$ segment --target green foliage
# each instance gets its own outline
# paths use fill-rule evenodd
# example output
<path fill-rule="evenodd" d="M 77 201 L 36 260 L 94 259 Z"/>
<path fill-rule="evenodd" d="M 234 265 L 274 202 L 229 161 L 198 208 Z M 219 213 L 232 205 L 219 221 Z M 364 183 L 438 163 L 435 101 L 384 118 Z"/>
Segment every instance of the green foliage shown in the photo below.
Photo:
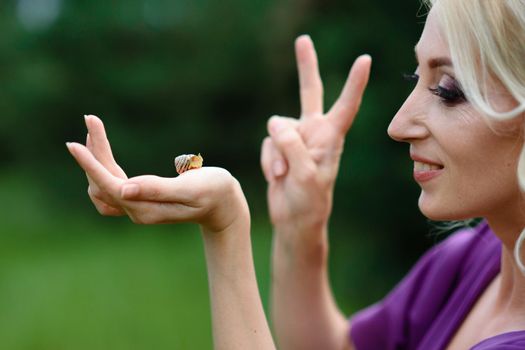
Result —
<path fill-rule="evenodd" d="M 6 201 L 0 204 L 0 209 L 5 215 L 0 236 L 0 338 L 4 349 L 36 349 L 40 350 L 73 349 L 209 349 L 212 343 L 210 308 L 203 251 L 197 227 L 192 225 L 162 226 L 138 226 L 129 224 L 127 220 L 112 220 L 91 215 L 69 215 L 46 207 L 38 187 L 26 186 L 29 179 L 3 175 L 0 188 Z M 267 263 L 271 238 L 268 226 L 256 225 L 253 232 L 254 256 L 257 267 L 260 286 L 265 303 L 268 294 L 269 268 Z"/>
<path fill-rule="evenodd" d="M 267 293 L 270 230 L 265 203 L 265 183 L 259 167 L 259 148 L 266 131 L 266 119 L 273 114 L 298 116 L 299 108 L 293 44 L 296 35 L 308 32 L 316 43 L 325 90 L 326 106 L 330 106 L 338 95 L 354 58 L 365 52 L 373 55 L 373 72 L 360 113 L 348 137 L 337 186 L 331 228 L 331 275 L 338 300 L 348 314 L 383 296 L 430 243 L 425 222 L 416 209 L 418 189 L 411 179 L 411 164 L 407 146 L 394 143 L 385 133 L 389 122 L 410 90 L 400 75 L 415 68 L 413 49 L 424 21 L 417 16 L 420 1 L 331 1 L 161 0 L 71 1 L 46 0 L 41 3 L 58 4 L 58 16 L 45 22 L 42 12 L 32 13 L 40 22 L 22 13 L 21 4 L 32 4 L 32 0 L 0 2 L 0 191 L 3 199 L 0 209 L 6 220 L 0 232 L 0 337 L 11 349 L 164 348 L 170 343 L 176 348 L 206 348 L 210 345 L 209 310 L 202 250 L 194 227 L 138 228 L 124 220 L 98 217 L 87 200 L 85 178 L 66 151 L 64 141 L 84 141 L 83 114 L 92 113 L 104 118 L 116 157 L 130 176 L 147 173 L 174 177 L 173 156 L 183 153 L 203 153 L 206 164 L 225 167 L 239 179 L 250 203 L 259 238 L 254 244 L 264 297 Z"/>

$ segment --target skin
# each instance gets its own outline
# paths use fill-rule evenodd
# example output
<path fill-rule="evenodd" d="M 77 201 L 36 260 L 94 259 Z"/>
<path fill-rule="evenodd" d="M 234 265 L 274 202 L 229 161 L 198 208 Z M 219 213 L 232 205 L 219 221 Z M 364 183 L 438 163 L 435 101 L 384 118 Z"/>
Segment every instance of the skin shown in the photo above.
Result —
<path fill-rule="evenodd" d="M 525 224 L 524 205 L 516 174 L 518 156 L 523 145 L 522 118 L 506 124 L 489 124 L 476 109 L 467 102 L 455 105 L 444 104 L 442 99 L 429 91 L 440 85 L 449 85 L 455 75 L 452 65 L 436 64 L 450 60 L 449 50 L 440 32 L 434 10 L 432 10 L 416 50 L 420 65 L 417 71 L 420 78 L 414 90 L 393 119 L 387 132 L 394 140 L 410 143 L 410 152 L 439 164 L 443 167 L 439 176 L 429 181 L 421 182 L 420 209 L 425 216 L 437 220 L 456 220 L 483 216 L 503 243 L 501 272 L 486 290 L 451 342 L 449 349 L 465 349 L 491 336 L 514 330 L 525 329 L 525 322 L 522 316 L 525 312 L 525 279 L 518 270 L 512 254 L 515 241 Z M 269 137 L 263 142 L 262 165 L 269 184 L 268 197 L 270 212 L 275 231 L 273 253 L 272 315 L 277 343 L 284 349 L 334 349 L 351 348 L 348 337 L 348 322 L 334 303 L 327 275 L 327 219 L 331 210 L 331 201 L 334 181 L 344 136 L 357 110 L 341 114 L 345 127 L 332 134 L 322 128 L 329 124 L 332 114 L 322 117 L 322 86 L 319 79 L 313 47 L 298 41 L 298 58 L 302 89 L 310 95 L 300 93 L 303 109 L 301 119 L 271 118 L 269 122 Z M 514 103 L 507 92 L 494 81 L 488 87 L 497 109 L 508 110 Z M 282 143 L 277 138 L 278 133 L 291 133 L 295 129 L 301 140 Z M 358 106 L 361 95 L 356 93 L 351 107 Z M 364 86 L 366 73 L 362 73 L 359 86 Z M 316 143 L 325 134 L 322 144 L 331 146 L 325 148 Z"/>
<path fill-rule="evenodd" d="M 201 226 L 209 277 L 214 343 L 216 349 L 275 349 L 258 293 L 251 252 L 249 211 L 243 193 L 237 181 L 224 169 L 207 167 L 186 172 L 175 178 L 163 178 L 149 175 L 129 178 L 115 161 L 101 120 L 94 116 L 86 116 L 88 135 L 85 146 L 78 143 L 68 143 L 67 148 L 85 172 L 89 181 L 88 194 L 98 211 L 105 216 L 127 215 L 134 223 L 143 224 L 194 222 Z M 364 88 L 367 83 L 371 60 L 369 56 L 359 57 L 354 64 L 339 99 L 325 116 L 322 110 L 322 86 L 317 68 L 317 59 L 310 37 L 304 36 L 295 41 L 300 79 L 303 116 L 300 120 L 275 117 L 268 123 L 271 136 L 264 141 L 262 160 L 264 173 L 270 183 L 272 222 L 280 228 L 282 240 L 276 239 L 275 250 L 299 248 L 315 261 L 313 273 L 305 273 L 304 278 L 279 281 L 283 276 L 297 268 L 303 269 L 305 255 L 297 255 L 274 259 L 274 266 L 282 266 L 284 274 L 274 274 L 276 284 L 292 289 L 284 298 L 292 297 L 304 283 L 312 288 L 299 303 L 290 302 L 290 306 L 298 312 L 305 312 L 307 306 L 315 312 L 320 312 L 320 323 L 307 325 L 321 327 L 327 337 L 309 345 L 315 348 L 346 348 L 346 321 L 335 306 L 329 288 L 326 270 L 326 226 L 331 208 L 332 193 L 345 135 L 352 123 L 359 106 Z M 282 321 L 276 324 L 276 334 L 281 334 Z M 303 323 L 298 331 L 307 333 L 308 329 Z M 313 203 L 304 206 L 304 199 L 314 199 Z M 289 225 L 294 221 L 302 218 L 301 225 Z M 285 301 L 277 296 L 277 304 Z M 288 343 L 284 337 L 282 349 Z M 284 257 L 278 252 L 275 257 Z"/>
<path fill-rule="evenodd" d="M 148 175 L 127 179 L 126 175 L 113 159 L 110 146 L 101 120 L 94 116 L 86 116 L 86 123 L 89 133 L 87 147 L 77 143 L 67 143 L 68 149 L 88 176 L 89 186 L 88 193 L 99 212 L 105 216 L 128 215 L 133 222 L 140 224 L 148 224 L 194 222 L 200 225 L 204 244 L 208 273 L 211 300 L 214 341 L 215 349 L 275 349 L 268 325 L 264 313 L 257 286 L 251 250 L 250 233 L 250 219 L 248 207 L 239 183 L 224 169 L 209 167 L 189 171 L 175 178 L 165 178 Z"/>
<path fill-rule="evenodd" d="M 336 304 L 330 287 L 327 268 L 328 248 L 328 221 L 332 206 L 333 191 L 346 135 L 355 118 L 370 71 L 371 59 L 366 55 L 359 57 L 354 64 L 339 98 L 325 115 L 323 105 L 323 85 L 319 74 L 316 54 L 311 39 L 305 35 L 296 40 L 296 54 L 300 85 L 301 117 L 297 119 L 274 116 L 268 122 L 269 136 L 262 142 L 261 163 L 268 185 L 268 202 L 271 219 L 274 229 L 272 265 L 271 309 L 275 336 L 280 349 L 351 349 L 347 335 L 348 322 Z"/>
<path fill-rule="evenodd" d="M 505 124 L 490 123 L 470 104 L 466 102 L 449 107 L 438 97 L 431 94 L 428 89 L 444 82 L 454 76 L 453 66 L 432 67 L 431 61 L 442 57 L 450 59 L 449 49 L 440 31 L 436 7 L 430 13 L 420 40 L 416 47 L 416 54 L 420 63 L 417 71 L 420 77 L 414 90 L 391 122 L 388 133 L 394 140 L 410 143 L 410 151 L 445 166 L 441 175 L 429 181 L 420 183 L 419 207 L 424 215 L 435 220 L 459 220 L 474 217 L 484 217 L 503 244 L 501 267 L 501 272 L 485 291 L 450 343 L 449 349 L 462 349 L 469 348 L 483 339 L 506 332 L 525 328 L 525 323 L 522 316 L 525 312 L 525 279 L 519 271 L 513 257 L 514 244 L 525 225 L 524 199 L 518 185 L 517 172 L 518 158 L 524 143 L 523 136 L 520 130 L 524 118 L 518 118 Z M 504 88 L 492 80 L 488 87 L 491 99 L 498 110 L 509 110 L 515 102 Z"/>
<path fill-rule="evenodd" d="M 416 71 L 420 77 L 418 83 L 390 124 L 388 131 L 389 136 L 395 140 L 410 143 L 410 152 L 445 166 L 443 173 L 435 180 L 419 183 L 422 190 L 419 199 L 419 208 L 425 216 L 435 220 L 459 220 L 472 217 L 485 217 L 495 224 L 508 221 L 508 212 L 514 212 L 516 216 L 521 199 L 516 172 L 518 156 L 523 144 L 523 139 L 516 128 L 500 135 L 496 134 L 483 117 L 472 105 L 467 102 L 449 106 L 427 89 L 450 84 L 455 75 L 452 65 L 444 65 L 437 67 L 431 67 L 432 61 L 440 58 L 451 59 L 447 45 L 440 32 L 435 12 L 431 11 L 420 40 L 416 47 L 416 55 L 421 63 Z M 504 108 L 512 105 L 512 100 L 502 88 L 494 87 L 491 94 L 499 96 L 499 104 Z"/>
<path fill-rule="evenodd" d="M 370 70 L 370 56 L 361 56 L 354 63 L 340 97 L 326 114 L 323 107 L 323 89 L 314 48 L 309 36 L 301 36 L 295 42 L 300 83 L 301 117 L 297 119 L 274 116 L 268 122 L 269 136 L 262 142 L 261 163 L 268 186 L 268 203 L 275 234 L 272 255 L 272 290 L 271 307 L 277 345 L 284 349 L 352 349 L 348 335 L 348 321 L 334 302 L 327 271 L 328 249 L 328 221 L 332 206 L 333 190 L 346 135 L 357 113 Z M 497 134 L 468 102 L 453 106 L 447 105 L 428 90 L 455 78 L 453 66 L 429 64 L 437 58 L 449 58 L 449 52 L 432 9 L 417 49 L 419 82 L 393 120 L 387 132 L 396 140 L 409 143 L 411 151 L 443 166 L 440 176 L 421 184 L 420 209 L 428 218 L 449 220 L 483 216 L 503 243 L 501 272 L 483 294 L 451 342 L 448 349 L 465 349 L 490 336 L 525 327 L 522 315 L 525 311 L 525 278 L 519 273 L 512 256 L 514 241 L 525 224 L 522 199 L 516 179 L 517 158 L 524 138 L 520 133 Z M 219 349 L 275 349 L 261 305 L 254 274 L 249 235 L 250 224 L 248 208 L 238 182 L 223 168 L 205 168 L 190 171 L 174 179 L 144 176 L 129 179 L 113 159 L 102 123 L 97 117 L 86 117 L 89 136 L 85 147 L 77 143 L 68 144 L 69 150 L 88 175 L 90 198 L 102 215 L 128 215 L 135 223 L 150 224 L 189 221 L 198 223 L 202 229 L 209 277 L 215 347 Z M 497 84 L 490 86 L 502 108 L 513 102 Z"/>

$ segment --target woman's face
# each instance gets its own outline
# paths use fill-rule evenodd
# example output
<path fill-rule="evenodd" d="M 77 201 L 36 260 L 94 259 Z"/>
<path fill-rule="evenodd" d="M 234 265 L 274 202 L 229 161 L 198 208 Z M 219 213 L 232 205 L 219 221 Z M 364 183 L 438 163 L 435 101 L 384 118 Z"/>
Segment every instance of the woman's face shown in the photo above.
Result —
<path fill-rule="evenodd" d="M 474 217 L 488 217 L 507 214 L 517 209 L 521 198 L 517 177 L 517 160 L 523 144 L 523 138 L 518 131 L 504 134 L 494 132 L 479 112 L 465 99 L 456 80 L 446 41 L 440 32 L 438 17 L 431 10 L 421 37 L 416 47 L 416 54 L 419 64 L 416 71 L 417 83 L 414 89 L 393 119 L 388 129 L 388 133 L 393 139 L 410 143 L 410 155 L 414 162 L 414 177 L 422 189 L 418 206 L 425 216 L 435 220 L 459 220 Z M 498 97 L 499 108 L 512 105 L 512 101 L 505 90 L 495 85 L 488 89 Z"/>

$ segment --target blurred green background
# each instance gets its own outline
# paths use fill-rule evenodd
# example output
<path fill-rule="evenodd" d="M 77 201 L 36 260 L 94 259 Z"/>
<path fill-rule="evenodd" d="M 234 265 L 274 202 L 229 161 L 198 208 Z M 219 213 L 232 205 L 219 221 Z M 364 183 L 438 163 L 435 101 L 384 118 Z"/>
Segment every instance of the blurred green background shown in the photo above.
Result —
<path fill-rule="evenodd" d="M 257 271 L 262 296 L 267 306 L 271 233 L 265 200 L 266 185 L 259 166 L 259 153 L 268 117 L 274 114 L 297 116 L 300 107 L 292 41 L 303 32 L 311 35 L 318 51 L 327 107 L 336 99 L 355 57 L 366 52 L 373 56 L 372 77 L 358 118 L 349 134 L 336 189 L 334 211 L 331 223 L 331 279 L 339 305 L 347 315 L 381 298 L 407 271 L 421 253 L 439 238 L 429 234 L 428 224 L 417 208 L 418 186 L 412 181 L 408 146 L 391 141 L 386 134 L 388 123 L 412 88 L 401 77 L 415 68 L 413 48 L 424 25 L 418 0 L 401 1 L 333 0 L 106 0 L 7 0 L 0 2 L 0 282 L 0 338 L 3 349 L 211 349 L 211 331 L 206 274 L 200 235 L 195 225 L 137 227 L 127 219 L 100 217 L 87 198 L 85 178 L 65 149 L 65 141 L 84 141 L 83 114 L 96 114 L 104 120 L 117 159 L 130 176 L 148 173 L 174 177 L 173 156 L 183 153 L 203 153 L 207 165 L 226 167 L 241 181 L 253 214 L 253 241 Z"/>

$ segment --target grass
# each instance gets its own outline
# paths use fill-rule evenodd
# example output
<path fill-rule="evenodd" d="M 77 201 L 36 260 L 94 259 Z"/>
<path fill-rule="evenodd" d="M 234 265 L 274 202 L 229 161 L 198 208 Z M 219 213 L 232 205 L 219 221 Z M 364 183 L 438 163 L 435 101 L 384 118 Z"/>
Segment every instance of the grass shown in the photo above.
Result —
<path fill-rule="evenodd" d="M 137 226 L 123 218 L 108 218 L 97 215 L 82 192 L 68 193 L 65 186 L 61 198 L 50 196 L 50 190 L 41 188 L 34 179 L 18 172 L 0 174 L 0 211 L 2 218 L 0 235 L 0 348 L 12 350 L 89 350 L 192 349 L 212 349 L 212 339 L 209 298 L 203 249 L 200 234 L 196 225 Z M 343 311 L 348 314 L 366 305 L 363 300 L 380 298 L 391 286 L 386 282 L 384 265 L 372 274 L 369 261 L 374 250 L 366 235 L 348 235 L 346 227 L 343 235 L 331 248 L 331 277 L 335 295 Z M 256 220 L 252 228 L 252 242 L 259 286 L 263 302 L 267 309 L 271 231 L 267 218 L 254 213 L 261 221 Z M 50 184 L 51 192 L 60 190 L 60 184 Z M 83 199 L 71 198 L 80 194 Z M 362 295 L 353 291 L 364 290 Z"/>
<path fill-rule="evenodd" d="M 0 179 L 0 191 L 4 196 L 0 209 L 4 215 L 0 238 L 0 337 L 3 349 L 19 350 L 104 349 L 212 349 L 211 323 L 206 271 L 201 239 L 197 227 L 193 225 L 161 226 L 136 226 L 123 219 L 106 218 L 93 215 L 89 212 L 84 215 L 59 212 L 51 206 L 46 206 L 37 188 L 27 189 L 24 180 L 17 177 Z M 253 232 L 254 253 L 262 297 L 266 303 L 270 241 L 269 228 L 259 225 Z"/>

